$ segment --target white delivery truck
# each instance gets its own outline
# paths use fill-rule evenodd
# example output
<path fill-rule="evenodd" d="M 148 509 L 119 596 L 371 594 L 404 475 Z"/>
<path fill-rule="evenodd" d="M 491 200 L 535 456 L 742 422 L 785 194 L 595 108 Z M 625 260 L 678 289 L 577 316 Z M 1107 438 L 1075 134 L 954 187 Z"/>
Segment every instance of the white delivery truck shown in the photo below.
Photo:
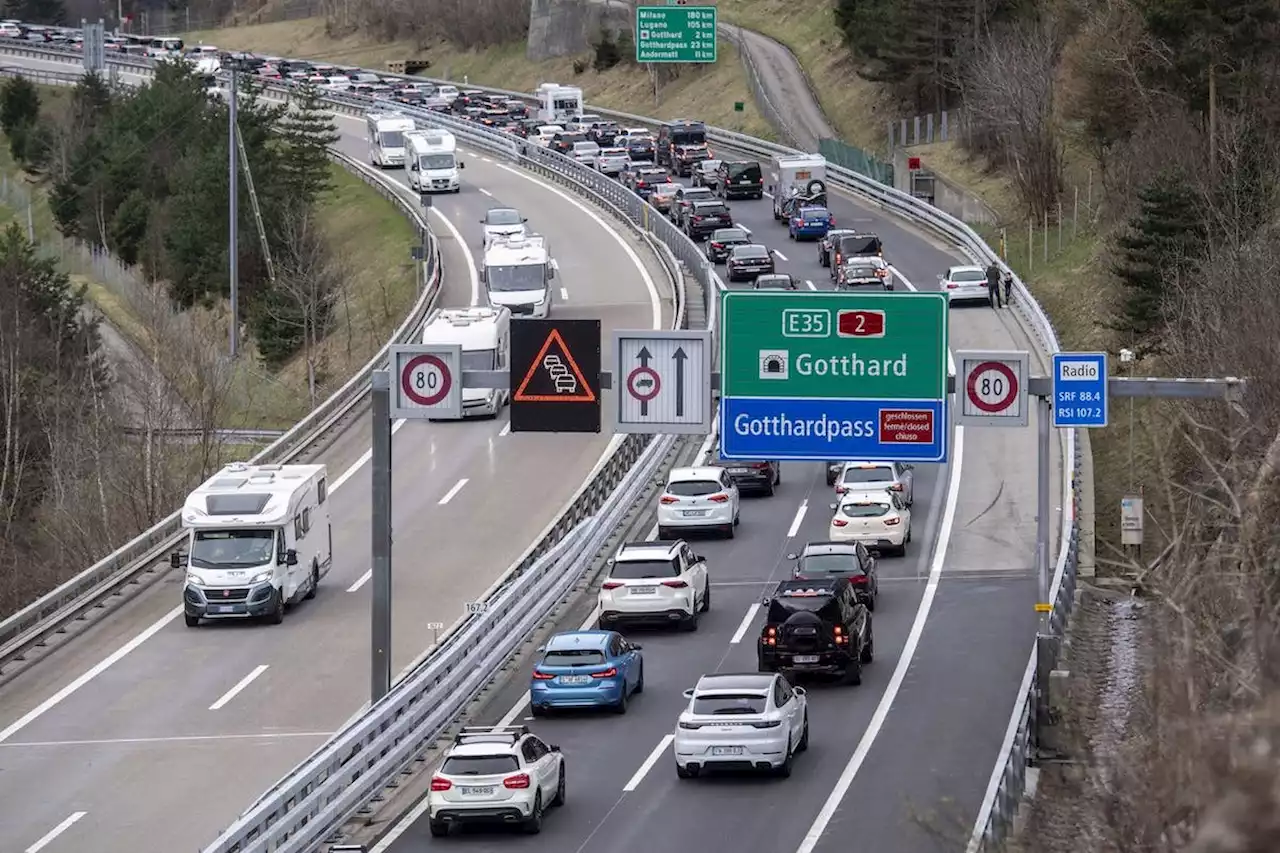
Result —
<path fill-rule="evenodd" d="M 419 193 L 442 192 L 460 193 L 459 170 L 465 168 L 465 164 L 458 160 L 456 154 L 456 140 L 451 132 L 433 128 L 415 131 L 405 134 L 410 186 Z"/>
<path fill-rule="evenodd" d="M 371 165 L 385 168 L 391 166 L 403 166 L 405 161 L 405 135 L 415 130 L 416 126 L 412 119 L 397 113 L 370 113 L 366 115 L 368 128 L 369 156 Z"/>
<path fill-rule="evenodd" d="M 549 282 L 555 277 L 556 265 L 550 254 L 546 238 L 540 235 L 515 235 L 508 237 L 495 237 L 484 253 L 480 275 L 485 284 L 489 305 L 507 307 L 513 316 L 527 316 L 540 319 L 548 317 L 551 299 Z"/>
<path fill-rule="evenodd" d="M 182 510 L 182 524 L 189 532 L 186 552 L 171 553 L 171 566 L 185 569 L 183 600 L 186 625 L 194 627 L 204 620 L 264 617 L 277 624 L 283 620 L 286 607 L 315 596 L 319 582 L 332 565 L 332 543 L 326 466 L 320 464 L 264 465 L 233 463 L 224 467 L 189 495 Z"/>
<path fill-rule="evenodd" d="M 826 204 L 826 160 L 820 155 L 803 154 L 799 155 L 773 155 L 766 190 L 773 195 L 773 212 L 775 220 L 785 220 L 790 216 L 797 203 Z"/>
<path fill-rule="evenodd" d="M 444 309 L 436 312 L 423 327 L 422 343 L 460 345 L 462 349 L 461 365 L 463 370 L 509 370 L 509 356 L 511 312 L 503 306 Z M 463 388 L 463 417 L 495 417 L 506 403 L 509 393 L 506 389 Z"/>
<path fill-rule="evenodd" d="M 538 104 L 537 118 L 544 123 L 566 125 L 583 114 L 583 94 L 581 88 L 565 86 L 554 83 L 541 83 L 535 93 Z"/>

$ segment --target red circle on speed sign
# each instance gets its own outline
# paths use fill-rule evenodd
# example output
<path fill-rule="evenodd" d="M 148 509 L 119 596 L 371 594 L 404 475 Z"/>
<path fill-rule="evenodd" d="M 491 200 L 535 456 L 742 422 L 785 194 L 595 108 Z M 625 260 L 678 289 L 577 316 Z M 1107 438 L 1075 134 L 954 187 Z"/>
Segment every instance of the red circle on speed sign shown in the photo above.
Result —
<path fill-rule="evenodd" d="M 452 385 L 452 377 L 447 364 L 438 356 L 431 354 L 421 354 L 410 359 L 401 371 L 400 381 L 402 390 L 409 399 L 420 406 L 432 406 L 442 401 L 448 394 Z M 414 375 L 423 368 L 432 368 L 440 374 L 439 387 L 423 395 L 415 388 Z M 424 387 L 429 387 L 429 380 L 424 379 Z"/>
<path fill-rule="evenodd" d="M 979 364 L 969 372 L 966 388 L 967 399 L 980 410 L 992 414 L 1002 412 L 1011 406 L 1019 390 L 1017 377 L 1012 369 L 1002 362 L 988 361 Z M 979 380 L 982 375 L 991 371 L 999 375 L 991 384 L 998 386 L 1000 378 L 1004 380 L 1004 389 L 991 388 L 995 393 L 992 400 L 993 393 L 980 394 Z"/>

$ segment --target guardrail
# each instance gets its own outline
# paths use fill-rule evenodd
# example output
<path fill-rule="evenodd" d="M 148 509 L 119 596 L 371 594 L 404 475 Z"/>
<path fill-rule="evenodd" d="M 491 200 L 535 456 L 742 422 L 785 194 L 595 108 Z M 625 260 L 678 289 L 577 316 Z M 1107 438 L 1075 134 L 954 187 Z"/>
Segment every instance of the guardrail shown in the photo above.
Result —
<path fill-rule="evenodd" d="M 701 286 L 701 300 L 708 328 L 716 328 L 716 294 L 724 285 L 698 248 L 648 204 L 626 192 L 613 181 L 562 156 L 443 113 L 411 110 L 397 103 L 394 109 L 416 115 L 425 123 L 446 127 L 507 155 L 528 167 L 603 197 L 631 223 L 666 244 L 674 258 L 684 263 Z M 969 843 L 969 853 L 987 853 L 1008 833 L 1025 785 L 1025 771 L 1032 758 L 1027 732 L 1037 699 L 1034 678 L 1025 678 L 1015 701 L 1008 731 Z M 847 169 L 829 163 L 827 171 L 829 187 L 875 203 L 891 213 L 922 225 L 958 248 L 974 262 L 984 266 L 993 262 L 1008 270 L 992 249 L 965 223 L 909 195 Z M 1060 542 L 1051 588 L 1054 609 L 1051 621 L 1054 636 L 1063 637 L 1073 604 L 1080 533 L 1078 529 L 1080 450 L 1074 430 L 1060 430 L 1064 474 Z M 1042 352 L 1047 355 L 1060 351 L 1059 341 L 1048 319 L 1023 282 L 1013 274 L 1014 310 Z M 804 152 L 722 129 L 708 128 L 708 137 L 715 145 L 762 159 Z M 80 53 L 67 49 L 0 44 L 0 51 L 70 62 L 80 62 Z M 358 112 L 366 111 L 376 101 L 348 93 L 326 93 L 325 99 L 336 106 Z M 635 126 L 655 126 L 652 118 L 593 107 L 591 112 Z M 134 57 L 109 57 L 109 63 L 133 70 L 151 69 L 152 61 Z M 530 94 L 486 87 L 470 87 L 531 101 Z M 267 81 L 268 89 L 287 90 L 293 87 L 280 81 Z M 1034 672 L 1036 651 L 1033 647 L 1028 672 Z M 432 80 L 377 72 L 382 76 Z"/>

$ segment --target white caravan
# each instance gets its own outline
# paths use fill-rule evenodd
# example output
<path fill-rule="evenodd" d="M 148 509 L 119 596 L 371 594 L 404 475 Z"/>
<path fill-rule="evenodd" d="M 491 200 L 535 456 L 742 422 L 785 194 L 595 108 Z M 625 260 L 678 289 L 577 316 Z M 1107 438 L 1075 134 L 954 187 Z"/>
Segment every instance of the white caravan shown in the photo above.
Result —
<path fill-rule="evenodd" d="M 509 356 L 511 312 L 503 307 L 472 307 L 456 309 L 444 309 L 435 313 L 423 328 L 422 342 L 432 344 L 459 344 L 462 348 L 461 366 L 463 370 L 508 370 Z M 463 417 L 496 416 L 507 401 L 508 391 L 499 389 L 463 388 Z"/>
<path fill-rule="evenodd" d="M 452 133 L 438 129 L 428 129 L 405 134 L 410 186 L 419 193 L 440 192 L 460 192 L 459 170 L 466 167 L 456 156 L 456 140 Z"/>
<path fill-rule="evenodd" d="M 564 86 L 554 83 L 544 83 L 539 85 L 535 93 L 538 104 L 537 118 L 545 123 L 565 125 L 583 114 L 583 94 L 581 88 Z"/>
<path fill-rule="evenodd" d="M 508 237 L 496 237 L 484 253 L 480 275 L 485 284 L 489 305 L 507 307 L 514 316 L 529 316 L 540 319 L 548 317 L 551 300 L 549 283 L 555 276 L 556 267 L 545 238 L 539 235 L 515 235 Z"/>
<path fill-rule="evenodd" d="M 366 116 L 368 125 L 369 157 L 372 165 L 384 168 L 391 166 L 399 167 L 405 164 L 405 134 L 416 130 L 416 125 L 412 119 L 397 113 L 371 113 Z"/>
<path fill-rule="evenodd" d="M 233 463 L 223 468 L 189 495 L 182 511 L 182 524 L 189 532 L 187 551 L 171 553 L 171 566 L 185 569 L 183 599 L 186 624 L 194 628 L 203 619 L 237 619 L 264 617 L 277 624 L 283 620 L 286 607 L 315 596 L 319 580 L 328 573 L 332 562 L 332 543 L 326 466 L 320 464 L 260 465 Z"/>

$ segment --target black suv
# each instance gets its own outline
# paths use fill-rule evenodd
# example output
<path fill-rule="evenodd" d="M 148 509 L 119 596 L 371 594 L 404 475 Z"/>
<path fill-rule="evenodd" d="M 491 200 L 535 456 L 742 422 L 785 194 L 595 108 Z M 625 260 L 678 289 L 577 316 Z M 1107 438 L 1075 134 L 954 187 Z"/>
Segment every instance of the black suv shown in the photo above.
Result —
<path fill-rule="evenodd" d="M 869 233 L 847 234 L 841 236 L 833 242 L 831 249 L 831 257 L 829 262 L 833 271 L 839 268 L 848 258 L 874 256 L 883 258 L 883 248 L 881 240 L 877 235 Z"/>
<path fill-rule="evenodd" d="M 709 261 L 715 264 L 724 263 L 727 259 L 735 246 L 752 244 L 751 234 L 741 228 L 734 228 L 720 229 L 711 233 L 707 244 L 706 255 Z"/>
<path fill-rule="evenodd" d="M 869 609 L 859 601 L 849 580 L 841 576 L 818 580 L 794 579 L 780 583 L 770 598 L 766 599 L 767 619 L 758 642 L 758 669 L 765 672 L 810 673 L 836 676 L 848 684 L 861 684 L 863 665 L 873 661 L 872 617 Z"/>
<path fill-rule="evenodd" d="M 587 133 L 588 137 L 602 147 L 612 147 L 620 131 L 620 127 L 616 122 L 610 121 L 600 121 L 593 123 Z"/>
<path fill-rule="evenodd" d="M 655 148 L 656 163 L 666 166 L 679 174 L 685 174 L 691 168 L 693 163 L 701 160 L 710 159 L 709 153 L 706 149 L 706 128 L 704 122 L 680 119 L 662 123 L 659 127 Z M 677 149 L 689 149 L 684 152 Z"/>
<path fill-rule="evenodd" d="M 719 200 L 711 201 L 695 201 L 683 215 L 686 233 L 692 241 L 702 241 L 717 230 L 734 226 L 730 210 L 724 202 Z"/>
<path fill-rule="evenodd" d="M 809 580 L 820 580 L 833 577 L 843 577 L 849 580 L 859 601 L 874 612 L 878 595 L 878 584 L 877 559 L 874 552 L 861 542 L 816 541 L 808 543 L 799 554 L 789 554 L 787 558 L 796 562 L 793 572 L 794 577 Z"/>
<path fill-rule="evenodd" d="M 734 198 L 750 198 L 759 199 L 763 198 L 763 179 L 760 164 L 756 161 L 724 161 L 719 166 L 716 184 L 718 193 L 727 200 Z"/>
<path fill-rule="evenodd" d="M 726 271 L 729 282 L 752 280 L 760 274 L 775 273 L 774 253 L 762 244 L 747 244 L 734 247 L 731 251 L 726 263 Z"/>

